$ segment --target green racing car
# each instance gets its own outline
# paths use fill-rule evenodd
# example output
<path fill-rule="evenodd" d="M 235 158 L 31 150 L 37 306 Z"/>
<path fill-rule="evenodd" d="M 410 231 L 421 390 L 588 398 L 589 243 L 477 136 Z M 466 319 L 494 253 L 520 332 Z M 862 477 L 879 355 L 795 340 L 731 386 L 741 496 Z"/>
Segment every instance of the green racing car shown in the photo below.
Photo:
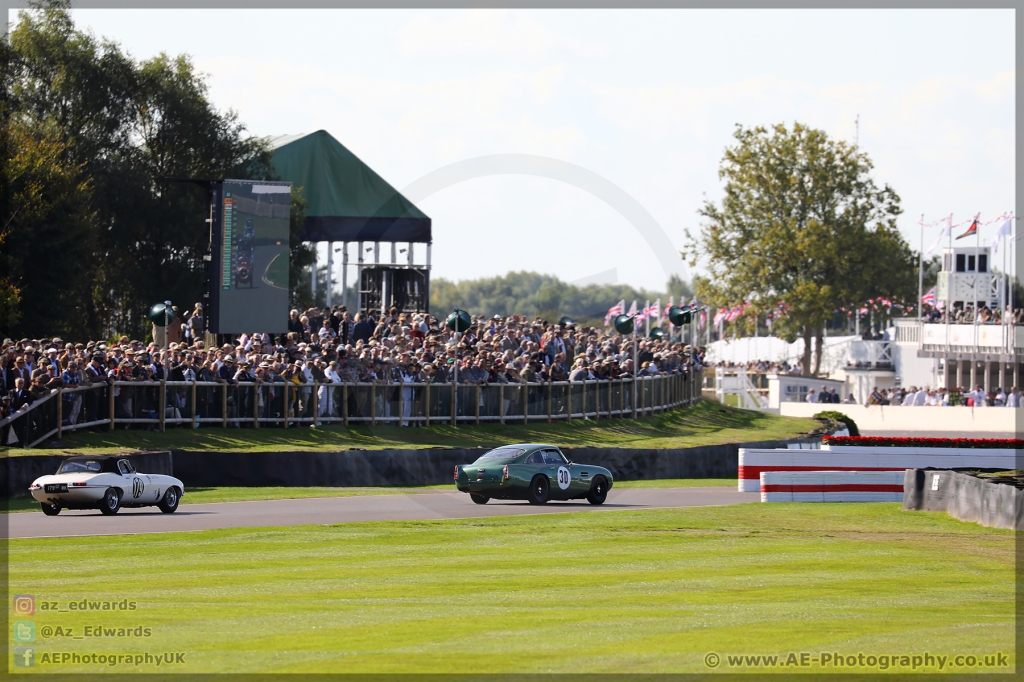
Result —
<path fill-rule="evenodd" d="M 485 453 L 473 463 L 455 466 L 454 477 L 458 491 L 469 493 L 472 501 L 478 504 L 485 504 L 491 499 L 527 500 L 532 504 L 544 504 L 550 500 L 586 499 L 593 505 L 603 504 L 613 484 L 613 477 L 609 470 L 599 466 L 579 464 L 568 460 L 556 446 L 541 444 L 515 444 L 503 446 Z"/>

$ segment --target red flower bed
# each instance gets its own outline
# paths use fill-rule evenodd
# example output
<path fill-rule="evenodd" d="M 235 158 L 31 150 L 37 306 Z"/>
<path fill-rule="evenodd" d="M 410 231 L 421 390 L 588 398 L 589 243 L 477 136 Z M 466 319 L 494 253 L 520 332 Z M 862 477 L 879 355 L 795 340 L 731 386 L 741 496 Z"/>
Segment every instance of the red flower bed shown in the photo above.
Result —
<path fill-rule="evenodd" d="M 844 446 L 878 446 L 901 447 L 935 447 L 958 448 L 1004 448 L 1019 449 L 1024 448 L 1024 439 L 951 438 L 903 437 L 830 436 L 824 436 L 823 442 L 831 445 Z"/>

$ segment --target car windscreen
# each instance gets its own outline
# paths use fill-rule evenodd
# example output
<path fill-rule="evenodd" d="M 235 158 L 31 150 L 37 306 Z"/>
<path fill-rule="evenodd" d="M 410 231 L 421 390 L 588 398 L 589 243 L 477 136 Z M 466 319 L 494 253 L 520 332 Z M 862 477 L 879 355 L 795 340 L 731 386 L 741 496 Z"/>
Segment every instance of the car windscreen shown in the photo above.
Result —
<path fill-rule="evenodd" d="M 486 453 L 476 460 L 475 464 L 506 464 L 511 462 L 521 456 L 526 452 L 524 449 L 508 448 L 499 448 Z"/>
<path fill-rule="evenodd" d="M 98 473 L 102 470 L 100 463 L 96 461 L 70 461 L 64 463 L 59 470 L 58 474 L 87 472 L 90 473 Z"/>

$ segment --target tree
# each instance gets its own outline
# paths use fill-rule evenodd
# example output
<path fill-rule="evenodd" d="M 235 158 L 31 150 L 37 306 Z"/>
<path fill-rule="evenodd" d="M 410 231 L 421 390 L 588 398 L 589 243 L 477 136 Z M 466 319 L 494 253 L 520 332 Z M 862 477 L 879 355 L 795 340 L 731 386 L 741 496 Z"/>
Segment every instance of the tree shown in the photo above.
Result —
<path fill-rule="evenodd" d="M 690 286 L 675 275 L 667 282 L 667 292 L 652 292 L 622 284 L 590 285 L 579 287 L 566 283 L 553 276 L 530 272 L 510 272 L 501 276 L 453 282 L 440 278 L 431 281 L 431 310 L 439 317 L 449 312 L 455 305 L 474 314 L 486 314 L 538 316 L 551 321 L 567 315 L 582 324 L 602 323 L 607 309 L 620 300 L 625 300 L 628 306 L 634 299 L 640 305 L 660 299 L 665 306 L 669 296 L 674 296 L 678 302 L 691 295 Z"/>
<path fill-rule="evenodd" d="M 811 376 L 820 370 L 823 329 L 836 310 L 856 306 L 868 298 L 914 299 L 917 287 L 916 258 L 896 228 L 896 218 L 901 212 L 898 195 L 887 185 L 878 189 L 870 175 L 873 166 L 868 156 L 849 144 L 830 140 L 824 132 L 796 123 L 791 130 L 782 125 L 746 129 L 738 125 L 734 135 L 737 144 L 726 149 L 718 174 L 726 183 L 721 207 L 708 200 L 698 212 L 704 219 L 692 264 L 700 257 L 708 258 L 708 275 L 694 279 L 698 297 L 717 306 L 732 307 L 747 305 L 746 313 L 759 316 L 783 303 L 787 313 L 772 326 L 781 337 L 804 339 L 803 373 Z M 814 366 L 811 362 L 811 340 L 815 340 Z"/>
<path fill-rule="evenodd" d="M 32 336 L 56 333 L 97 338 L 116 331 L 139 337 L 148 327 L 146 312 L 155 301 L 191 302 L 201 300 L 203 261 L 207 238 L 208 194 L 192 184 L 169 182 L 168 178 L 226 178 L 271 179 L 270 154 L 265 140 L 249 136 L 233 111 L 218 112 L 209 100 L 208 85 L 187 56 L 160 55 L 138 63 L 117 46 L 74 28 L 67 0 L 51 0 L 30 13 L 21 13 L 4 56 L 3 88 L 6 122 L 5 155 L 5 205 L 0 222 L 6 229 L 11 285 L 20 292 L 14 312 L 3 321 L 10 334 Z M 295 241 L 292 255 L 297 264 L 303 261 L 303 245 Z"/>

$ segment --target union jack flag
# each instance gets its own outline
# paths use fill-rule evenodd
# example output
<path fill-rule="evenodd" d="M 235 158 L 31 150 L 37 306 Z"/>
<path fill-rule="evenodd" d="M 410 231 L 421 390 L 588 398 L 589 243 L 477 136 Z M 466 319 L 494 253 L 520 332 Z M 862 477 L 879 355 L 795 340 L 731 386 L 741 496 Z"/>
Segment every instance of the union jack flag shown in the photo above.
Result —
<path fill-rule="evenodd" d="M 623 299 L 620 302 L 609 309 L 606 315 L 605 322 L 605 327 L 610 326 L 612 320 L 623 313 L 625 307 Z"/>
<path fill-rule="evenodd" d="M 934 306 L 936 301 L 935 287 L 931 289 L 922 296 L 921 301 L 922 304 Z"/>

